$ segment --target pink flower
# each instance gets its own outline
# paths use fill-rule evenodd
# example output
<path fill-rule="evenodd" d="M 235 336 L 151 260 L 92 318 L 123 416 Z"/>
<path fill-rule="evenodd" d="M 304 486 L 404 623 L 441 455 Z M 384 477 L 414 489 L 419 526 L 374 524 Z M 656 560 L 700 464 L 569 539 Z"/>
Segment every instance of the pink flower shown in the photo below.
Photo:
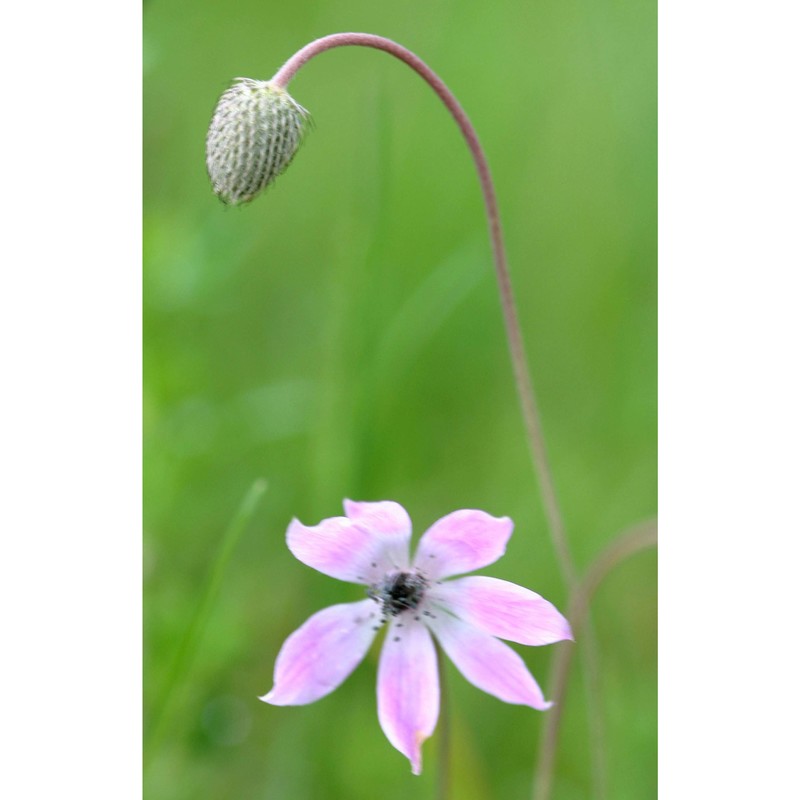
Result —
<path fill-rule="evenodd" d="M 421 744 L 434 732 L 439 710 L 439 683 L 433 635 L 464 677 L 477 687 L 507 702 L 544 710 L 551 706 L 518 654 L 495 636 L 526 645 L 542 645 L 573 638 L 568 621 L 547 600 L 515 584 L 494 578 L 476 576 L 442 580 L 490 565 L 503 555 L 514 525 L 508 517 L 496 518 L 477 510 L 458 510 L 439 520 L 421 537 L 413 563 L 408 557 L 412 523 L 406 511 L 396 502 L 344 502 L 346 516 L 330 518 L 310 528 L 293 519 L 287 531 L 288 548 L 302 563 L 339 580 L 367 585 L 368 599 L 327 607 L 312 616 L 284 642 L 276 662 L 273 689 L 260 699 L 275 705 L 301 705 L 315 701 L 336 689 L 363 659 L 382 624 L 390 622 L 380 657 L 377 690 L 379 723 L 391 743 L 411 761 L 413 774 L 421 773 Z"/>

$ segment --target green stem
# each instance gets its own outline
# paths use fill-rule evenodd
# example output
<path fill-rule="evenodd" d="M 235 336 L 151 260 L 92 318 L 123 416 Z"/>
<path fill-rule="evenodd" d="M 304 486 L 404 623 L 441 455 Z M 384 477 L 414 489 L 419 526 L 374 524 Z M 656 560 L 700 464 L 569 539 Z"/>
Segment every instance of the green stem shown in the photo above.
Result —
<path fill-rule="evenodd" d="M 183 683 L 190 668 L 220 589 L 224 573 L 231 556 L 267 487 L 267 481 L 260 478 L 255 481 L 245 496 L 223 536 L 216 555 L 212 563 L 203 594 L 192 619 L 178 647 L 162 691 L 154 707 L 146 740 L 145 757 L 146 762 L 155 753 L 164 734 L 178 686 Z"/>
<path fill-rule="evenodd" d="M 571 601 L 568 615 L 575 637 L 588 623 L 590 602 L 594 592 L 611 571 L 619 564 L 640 551 L 657 545 L 657 520 L 648 520 L 634 526 L 614 539 L 591 564 L 584 578 L 580 583 Z M 534 776 L 533 800 L 549 800 L 550 796 L 559 728 L 564 708 L 564 700 L 570 667 L 576 647 L 570 643 L 563 643 L 557 648 L 553 666 L 552 692 L 553 708 L 547 713 L 545 727 L 540 744 Z"/>

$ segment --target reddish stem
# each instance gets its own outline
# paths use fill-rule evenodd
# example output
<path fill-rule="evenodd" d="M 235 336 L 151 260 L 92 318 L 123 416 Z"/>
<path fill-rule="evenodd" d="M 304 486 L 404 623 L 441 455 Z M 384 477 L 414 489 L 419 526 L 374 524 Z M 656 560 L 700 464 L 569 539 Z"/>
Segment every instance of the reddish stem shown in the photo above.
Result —
<path fill-rule="evenodd" d="M 362 46 L 382 50 L 394 56 L 415 70 L 433 89 L 453 116 L 467 143 L 477 169 L 486 209 L 503 314 L 519 400 L 524 420 L 531 456 L 539 481 L 542 498 L 550 533 L 562 573 L 569 589 L 574 589 L 577 579 L 574 563 L 568 548 L 563 520 L 558 503 L 553 479 L 549 464 L 532 380 L 528 365 L 509 273 L 495 190 L 486 156 L 475 129 L 461 105 L 439 76 L 411 51 L 393 41 L 377 35 L 362 33 L 339 33 L 320 38 L 303 47 L 284 64 L 272 79 L 273 84 L 284 90 L 301 66 L 316 55 L 338 46 Z"/>
<path fill-rule="evenodd" d="M 272 83 L 284 90 L 300 68 L 316 55 L 338 46 L 356 46 L 369 47 L 387 52 L 411 67 L 429 84 L 450 112 L 465 139 L 476 166 L 486 209 L 497 281 L 518 396 L 525 427 L 530 454 L 538 481 L 550 535 L 560 568 L 571 597 L 577 592 L 579 581 L 567 542 L 563 518 L 557 499 L 553 477 L 550 467 L 532 379 L 529 369 L 508 267 L 496 195 L 487 159 L 474 127 L 458 101 L 439 76 L 411 51 L 395 42 L 377 35 L 361 33 L 340 33 L 326 36 L 308 44 L 291 57 L 273 77 Z M 600 800 L 604 795 L 604 734 L 597 692 L 598 680 L 598 646 L 592 626 L 588 620 L 584 630 L 585 662 L 584 676 L 587 686 L 587 710 L 589 718 L 593 753 L 595 795 Z M 557 694 L 562 688 L 555 686 Z"/>
<path fill-rule="evenodd" d="M 647 520 L 616 536 L 592 563 L 571 598 L 568 615 L 576 640 L 580 632 L 584 632 L 589 620 L 590 601 L 596 590 L 617 565 L 643 550 L 657 546 L 658 534 L 656 520 Z M 564 700 L 575 646 L 566 643 L 557 649 L 553 667 L 553 678 L 551 688 L 554 706 L 547 716 L 534 772 L 533 795 L 534 800 L 549 800 L 552 789 L 558 735 L 564 708 Z"/>

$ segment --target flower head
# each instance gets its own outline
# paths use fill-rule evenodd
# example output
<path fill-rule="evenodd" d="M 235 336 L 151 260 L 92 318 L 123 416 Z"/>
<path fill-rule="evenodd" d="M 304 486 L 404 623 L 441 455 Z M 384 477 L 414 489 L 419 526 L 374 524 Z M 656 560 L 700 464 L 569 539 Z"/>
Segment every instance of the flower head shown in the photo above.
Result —
<path fill-rule="evenodd" d="M 396 502 L 356 502 L 344 501 L 346 516 L 326 519 L 311 528 L 294 519 L 287 531 L 288 548 L 301 562 L 332 577 L 367 586 L 367 599 L 326 608 L 311 617 L 285 641 L 276 661 L 273 690 L 260 699 L 276 705 L 300 705 L 313 702 L 336 689 L 362 661 L 382 624 L 389 624 L 378 667 L 378 718 L 389 741 L 410 760 L 414 774 L 421 773 L 421 744 L 434 732 L 439 710 L 439 681 L 433 635 L 467 681 L 504 701 L 544 710 L 550 706 L 519 655 L 496 637 L 527 645 L 542 645 L 573 638 L 568 621 L 549 602 L 533 592 L 505 580 L 476 576 L 446 579 L 484 567 L 502 556 L 514 525 L 508 517 L 497 518 L 478 510 L 458 510 L 437 521 L 421 538 L 413 561 L 408 558 L 412 524 L 406 511 Z"/>
<path fill-rule="evenodd" d="M 286 169 L 300 145 L 308 125 L 309 113 L 283 89 L 268 81 L 238 78 L 234 84 L 223 93 L 215 109 L 206 140 L 206 157 L 207 167 L 214 191 L 225 202 L 233 205 L 249 202 Z"/>

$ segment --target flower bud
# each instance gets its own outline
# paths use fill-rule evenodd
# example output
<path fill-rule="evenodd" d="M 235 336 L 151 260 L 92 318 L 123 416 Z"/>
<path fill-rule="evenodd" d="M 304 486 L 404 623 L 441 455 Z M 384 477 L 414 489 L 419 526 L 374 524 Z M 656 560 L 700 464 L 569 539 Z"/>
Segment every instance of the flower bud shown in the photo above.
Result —
<path fill-rule="evenodd" d="M 266 81 L 238 78 L 234 84 L 222 95 L 215 109 L 206 140 L 206 162 L 213 189 L 223 202 L 234 205 L 248 202 L 256 196 L 287 167 L 298 149 L 308 125 L 309 115 L 286 91 Z"/>

